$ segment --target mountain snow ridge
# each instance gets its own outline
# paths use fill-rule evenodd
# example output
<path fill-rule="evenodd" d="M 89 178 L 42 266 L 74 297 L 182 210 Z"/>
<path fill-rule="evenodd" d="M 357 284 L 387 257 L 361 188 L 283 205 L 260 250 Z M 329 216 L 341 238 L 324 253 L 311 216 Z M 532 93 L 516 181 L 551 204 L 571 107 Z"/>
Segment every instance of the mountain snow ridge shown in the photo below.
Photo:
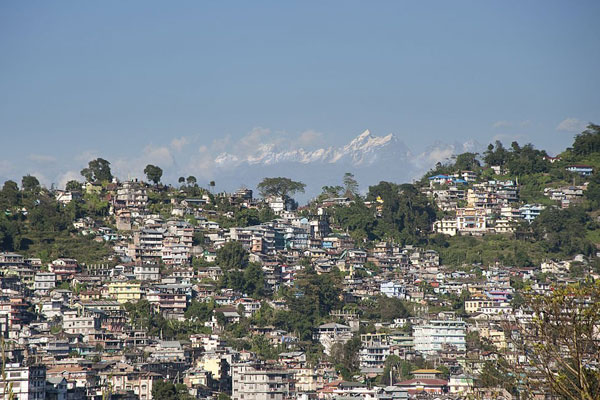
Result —
<path fill-rule="evenodd" d="M 223 167 L 240 165 L 246 163 L 250 165 L 271 165 L 284 162 L 296 162 L 304 164 L 315 163 L 326 163 L 330 164 L 343 163 L 348 163 L 354 166 L 370 165 L 382 158 L 386 159 L 391 157 L 405 159 L 409 157 L 410 153 L 405 145 L 395 135 L 390 133 L 386 136 L 373 136 L 368 129 L 345 145 L 340 147 L 320 148 L 312 151 L 303 149 L 279 150 L 276 144 L 272 143 L 261 144 L 254 153 L 241 157 L 225 152 L 218 155 L 215 159 L 215 163 Z"/>

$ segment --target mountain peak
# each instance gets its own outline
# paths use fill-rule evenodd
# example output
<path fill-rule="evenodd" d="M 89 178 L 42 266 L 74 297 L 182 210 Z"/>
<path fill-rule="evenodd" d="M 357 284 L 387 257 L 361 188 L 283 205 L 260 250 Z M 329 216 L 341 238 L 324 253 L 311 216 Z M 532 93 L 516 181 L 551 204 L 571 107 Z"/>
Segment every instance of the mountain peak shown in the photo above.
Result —
<path fill-rule="evenodd" d="M 364 132 L 359 135 L 356 139 L 365 139 L 372 136 L 371 135 L 369 128 L 368 130 L 367 128 Z"/>

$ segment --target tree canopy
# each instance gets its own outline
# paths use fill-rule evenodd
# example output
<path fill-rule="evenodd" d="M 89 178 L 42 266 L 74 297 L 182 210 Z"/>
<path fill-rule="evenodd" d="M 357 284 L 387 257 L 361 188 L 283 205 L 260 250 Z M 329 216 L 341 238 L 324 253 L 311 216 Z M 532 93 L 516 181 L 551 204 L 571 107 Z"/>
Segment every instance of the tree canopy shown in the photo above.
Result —
<path fill-rule="evenodd" d="M 216 251 L 216 262 L 223 270 L 234 269 L 243 269 L 247 267 L 249 258 L 248 252 L 243 247 L 241 243 L 237 241 L 231 241 L 226 243 Z"/>
<path fill-rule="evenodd" d="M 149 164 L 145 167 L 144 172 L 146 175 L 147 179 L 157 184 L 159 183 L 163 173 L 163 171 L 160 167 L 153 165 Z"/>
<path fill-rule="evenodd" d="M 306 185 L 303 183 L 298 181 L 294 181 L 288 178 L 282 177 L 276 177 L 274 178 L 264 178 L 257 186 L 259 192 L 263 197 L 274 196 L 285 198 L 289 196 L 293 196 L 296 192 L 304 193 Z"/>
<path fill-rule="evenodd" d="M 81 170 L 81 175 L 85 178 L 87 182 L 102 182 L 106 181 L 110 182 L 113 178 L 110 167 L 110 162 L 102 158 L 98 158 L 93 160 L 88 163 L 88 167 Z"/>
<path fill-rule="evenodd" d="M 28 191 L 30 192 L 38 190 L 40 187 L 40 183 L 38 179 L 34 176 L 30 175 L 27 175 L 22 178 L 22 187 L 24 191 Z"/>
<path fill-rule="evenodd" d="M 587 126 L 586 130 L 576 136 L 573 145 L 573 153 L 580 156 L 587 155 L 600 152 L 600 125 L 590 124 Z"/>

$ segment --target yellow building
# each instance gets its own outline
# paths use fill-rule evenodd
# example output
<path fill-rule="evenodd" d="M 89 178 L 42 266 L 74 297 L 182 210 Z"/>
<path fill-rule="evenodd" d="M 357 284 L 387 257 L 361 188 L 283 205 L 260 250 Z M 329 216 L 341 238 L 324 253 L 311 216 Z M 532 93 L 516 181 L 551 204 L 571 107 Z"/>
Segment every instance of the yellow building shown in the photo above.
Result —
<path fill-rule="evenodd" d="M 202 359 L 197 362 L 197 367 L 201 368 L 211 373 L 213 379 L 217 380 L 221 379 L 222 364 L 223 360 L 220 355 L 216 354 L 212 355 L 206 354 Z"/>
<path fill-rule="evenodd" d="M 127 282 L 113 282 L 108 285 L 108 296 L 116 300 L 120 303 L 132 302 L 136 302 L 142 298 L 142 292 L 140 283 Z"/>
<path fill-rule="evenodd" d="M 465 309 L 466 313 L 471 314 L 477 313 L 482 311 L 482 309 L 492 307 L 495 303 L 491 300 L 483 299 L 479 298 L 474 298 L 476 299 L 470 299 L 465 301 Z"/>

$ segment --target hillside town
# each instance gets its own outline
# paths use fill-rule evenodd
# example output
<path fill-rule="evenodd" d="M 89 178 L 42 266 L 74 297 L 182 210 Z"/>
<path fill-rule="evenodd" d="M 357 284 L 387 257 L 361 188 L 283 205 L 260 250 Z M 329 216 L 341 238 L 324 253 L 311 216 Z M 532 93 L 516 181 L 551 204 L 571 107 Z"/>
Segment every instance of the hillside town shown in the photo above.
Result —
<path fill-rule="evenodd" d="M 179 185 L 160 185 L 160 167 L 147 168 L 148 182 L 137 179 L 122 181 L 111 175 L 107 160 L 97 159 L 81 172 L 87 182 L 70 181 L 65 189 L 43 189 L 33 176 L 24 177 L 21 187 L 7 180 L 1 193 L 5 224 L 2 230 L 0 319 L 3 365 L 1 385 L 4 399 L 68 400 L 101 399 L 324 399 L 520 399 L 524 393 L 539 399 L 557 398 L 547 386 L 526 387 L 526 374 L 542 379 L 527 348 L 526 328 L 538 317 L 528 298 L 557 294 L 557 289 L 600 279 L 598 240 L 565 251 L 566 242 L 537 254 L 534 247 L 519 248 L 520 240 L 532 247 L 551 242 L 550 217 L 576 212 L 582 204 L 598 201 L 598 168 L 536 154 L 549 173 L 561 174 L 561 179 L 547 180 L 533 196 L 524 175 L 515 176 L 506 165 L 491 165 L 493 145 L 484 167 L 472 157 L 468 168 L 439 166 L 410 187 L 382 182 L 362 196 L 351 173 L 344 176 L 344 186 L 323 189 L 323 194 L 301 207 L 291 197 L 305 185 L 285 178 L 267 178 L 259 187 L 260 195 L 245 187 L 230 194 L 199 186 L 193 176 L 180 178 Z M 399 213 L 406 199 L 410 207 L 394 235 L 381 228 L 393 212 Z M 491 240 L 511 244 L 490 256 L 468 252 L 480 243 L 491 248 Z M 592 235 L 598 232 L 597 208 L 582 214 Z M 591 369 L 600 369 L 597 353 L 583 360 Z M 543 241 L 534 240 L 539 229 L 546 229 Z M 598 297 L 580 298 L 597 305 Z M 52 238 L 64 234 L 64 243 Z M 450 253 L 463 245 L 461 254 Z M 358 220 L 361 213 L 372 219 Z"/>

